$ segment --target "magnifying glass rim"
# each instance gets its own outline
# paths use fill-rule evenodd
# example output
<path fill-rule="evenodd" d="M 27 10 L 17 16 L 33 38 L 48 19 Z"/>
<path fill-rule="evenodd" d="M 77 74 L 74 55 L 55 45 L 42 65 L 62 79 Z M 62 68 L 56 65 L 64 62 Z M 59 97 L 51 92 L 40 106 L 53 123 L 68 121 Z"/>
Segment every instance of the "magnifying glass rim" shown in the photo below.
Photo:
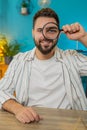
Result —
<path fill-rule="evenodd" d="M 60 30 L 57 23 L 53 22 L 49 22 L 47 23 L 43 26 L 42 33 L 45 39 L 50 40 L 56 40 L 58 38 L 60 31 Z M 59 31 L 58 36 L 57 34 L 56 38 L 52 39 L 54 38 L 50 39 L 52 38 L 48 38 L 44 35 L 44 31 L 43 31 L 45 27 L 47 24 L 54 24 L 58 27 Z"/>

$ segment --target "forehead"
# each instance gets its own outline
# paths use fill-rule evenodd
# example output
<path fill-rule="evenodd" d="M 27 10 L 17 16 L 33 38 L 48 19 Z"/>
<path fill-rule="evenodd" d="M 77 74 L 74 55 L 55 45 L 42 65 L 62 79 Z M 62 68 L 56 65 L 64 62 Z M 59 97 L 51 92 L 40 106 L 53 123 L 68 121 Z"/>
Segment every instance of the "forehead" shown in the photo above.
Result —
<path fill-rule="evenodd" d="M 51 22 L 57 23 L 55 19 L 53 18 L 44 17 L 41 17 L 37 18 L 37 19 L 35 23 L 35 28 L 42 28 L 46 23 Z"/>

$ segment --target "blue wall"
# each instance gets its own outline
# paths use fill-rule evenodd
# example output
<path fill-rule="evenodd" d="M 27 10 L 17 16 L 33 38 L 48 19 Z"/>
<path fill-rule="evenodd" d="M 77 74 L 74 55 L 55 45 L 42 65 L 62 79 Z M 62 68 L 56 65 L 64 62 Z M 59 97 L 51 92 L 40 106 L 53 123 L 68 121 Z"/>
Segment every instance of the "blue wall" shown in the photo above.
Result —
<path fill-rule="evenodd" d="M 32 20 L 34 15 L 40 8 L 38 5 L 38 0 L 31 0 L 31 1 L 33 4 L 33 9 L 30 15 L 24 16 L 20 14 L 20 5 L 22 0 L 0 0 L 0 32 L 1 34 L 5 34 L 7 37 L 18 40 L 21 44 L 24 44 L 23 48 L 22 46 L 22 51 L 26 51 L 29 50 L 34 47 L 34 45 L 32 37 Z M 61 27 L 65 24 L 76 22 L 78 22 L 83 25 L 86 31 L 87 31 L 87 0 L 65 0 L 51 0 L 51 3 L 49 7 L 50 7 L 56 11 L 59 16 L 60 20 L 60 25 Z M 87 50 L 80 42 L 77 49 L 77 46 L 76 41 L 72 41 L 67 38 L 63 33 L 60 37 L 58 44 L 59 47 L 65 50 L 66 49 L 76 49 Z"/>

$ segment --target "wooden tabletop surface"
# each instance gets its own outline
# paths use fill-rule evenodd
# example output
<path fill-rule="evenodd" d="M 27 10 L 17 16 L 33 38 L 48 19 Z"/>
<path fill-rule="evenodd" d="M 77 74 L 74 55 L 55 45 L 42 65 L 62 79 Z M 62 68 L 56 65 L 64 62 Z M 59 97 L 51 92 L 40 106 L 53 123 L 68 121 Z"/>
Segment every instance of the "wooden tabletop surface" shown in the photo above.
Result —
<path fill-rule="evenodd" d="M 23 124 L 18 121 L 15 117 L 14 115 L 4 111 L 0 111 L 0 130 L 87 130 L 87 112 L 85 111 L 68 110 L 57 109 L 49 108 L 34 108 L 43 118 L 44 119 L 37 123 L 38 122 L 36 122 L 28 124 Z"/>

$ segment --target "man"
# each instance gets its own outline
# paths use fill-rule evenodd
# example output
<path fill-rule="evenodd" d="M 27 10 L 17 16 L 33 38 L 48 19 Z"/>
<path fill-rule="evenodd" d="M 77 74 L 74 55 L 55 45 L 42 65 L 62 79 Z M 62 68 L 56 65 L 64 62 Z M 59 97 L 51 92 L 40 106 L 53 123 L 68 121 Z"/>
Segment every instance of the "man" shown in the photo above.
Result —
<path fill-rule="evenodd" d="M 14 114 L 19 121 L 23 123 L 27 123 L 35 121 L 40 121 L 41 118 L 39 114 L 38 114 L 33 110 L 32 106 L 43 107 L 57 108 L 68 109 L 87 110 L 87 102 L 82 85 L 80 77 L 82 75 L 87 75 L 87 57 L 81 54 L 79 54 L 75 51 L 74 50 L 70 51 L 71 50 L 65 51 L 61 50 L 55 46 L 57 45 L 58 38 L 53 39 L 55 40 L 45 38 L 43 34 L 43 27 L 48 23 L 53 23 L 58 25 L 58 32 L 59 34 L 59 20 L 57 15 L 52 9 L 48 8 L 44 8 L 36 13 L 34 17 L 33 24 L 33 30 L 32 32 L 36 47 L 32 50 L 28 52 L 22 53 L 20 53 L 14 57 L 4 77 L 0 82 L 0 107 Z M 68 25 L 68 24 L 62 27 L 63 31 L 69 39 L 73 40 L 77 40 L 81 42 L 86 46 L 87 46 L 87 34 L 83 28 L 79 23 L 73 23 L 75 24 Z M 13 97 L 14 90 L 16 93 L 16 98 L 14 95 Z M 52 33 L 56 32 L 57 30 L 52 30 L 52 31 L 55 31 L 50 33 Z"/>

